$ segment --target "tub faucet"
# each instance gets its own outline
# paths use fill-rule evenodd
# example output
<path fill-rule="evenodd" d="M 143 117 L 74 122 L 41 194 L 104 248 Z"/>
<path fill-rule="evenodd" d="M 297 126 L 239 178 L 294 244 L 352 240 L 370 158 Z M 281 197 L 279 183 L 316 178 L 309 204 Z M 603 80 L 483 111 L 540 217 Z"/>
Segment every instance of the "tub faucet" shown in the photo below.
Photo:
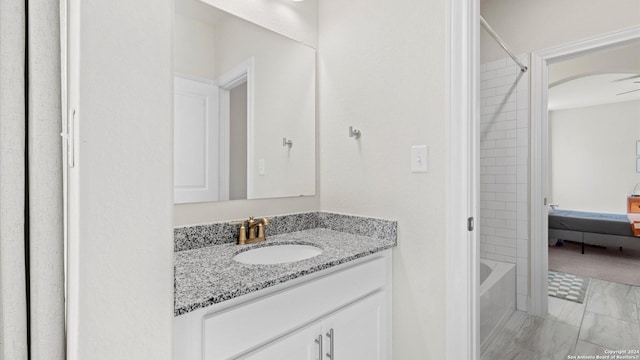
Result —
<path fill-rule="evenodd" d="M 255 220 L 253 216 L 250 216 L 248 222 L 248 239 L 247 236 L 247 229 L 244 224 L 244 221 L 234 222 L 230 223 L 230 225 L 239 225 L 239 235 L 237 243 L 239 245 L 250 244 L 266 240 L 264 229 L 271 221 L 271 218 L 264 218 L 260 220 Z"/>

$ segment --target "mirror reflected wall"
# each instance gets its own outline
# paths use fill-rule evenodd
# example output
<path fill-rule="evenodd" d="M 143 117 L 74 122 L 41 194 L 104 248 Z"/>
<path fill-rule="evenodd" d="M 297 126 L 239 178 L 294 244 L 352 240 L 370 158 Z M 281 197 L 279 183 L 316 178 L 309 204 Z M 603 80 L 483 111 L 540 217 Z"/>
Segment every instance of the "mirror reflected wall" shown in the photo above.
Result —
<path fill-rule="evenodd" d="M 315 194 L 316 184 L 315 144 L 316 94 L 316 54 L 313 48 L 196 0 L 176 0 L 174 25 L 174 200 L 176 204 L 232 200 L 311 196 Z"/>

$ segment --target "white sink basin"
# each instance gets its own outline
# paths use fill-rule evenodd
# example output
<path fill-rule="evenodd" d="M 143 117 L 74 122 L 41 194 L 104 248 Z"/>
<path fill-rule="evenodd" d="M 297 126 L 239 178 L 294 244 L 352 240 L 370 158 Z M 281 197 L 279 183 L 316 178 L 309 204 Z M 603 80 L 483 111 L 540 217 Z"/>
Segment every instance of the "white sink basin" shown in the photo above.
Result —
<path fill-rule="evenodd" d="M 318 255 L 322 253 L 322 249 L 311 245 L 293 244 L 284 244 L 282 245 L 273 245 L 254 249 L 242 252 L 234 256 L 233 259 L 238 262 L 248 264 L 278 264 L 304 260 Z"/>

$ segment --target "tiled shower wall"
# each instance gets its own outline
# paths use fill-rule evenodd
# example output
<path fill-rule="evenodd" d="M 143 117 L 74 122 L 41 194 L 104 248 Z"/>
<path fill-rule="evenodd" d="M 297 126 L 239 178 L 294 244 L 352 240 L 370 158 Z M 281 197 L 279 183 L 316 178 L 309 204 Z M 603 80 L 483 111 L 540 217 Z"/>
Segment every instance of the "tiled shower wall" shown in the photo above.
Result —
<path fill-rule="evenodd" d="M 481 128 L 480 132 L 481 160 L 480 179 L 481 199 L 480 209 L 481 225 L 481 258 L 516 264 L 517 309 L 527 311 L 529 259 L 529 222 L 528 196 L 529 122 L 529 74 L 521 72 L 519 68 L 509 57 L 501 60 L 481 65 Z M 527 65 L 528 57 L 523 55 L 520 60 Z"/>

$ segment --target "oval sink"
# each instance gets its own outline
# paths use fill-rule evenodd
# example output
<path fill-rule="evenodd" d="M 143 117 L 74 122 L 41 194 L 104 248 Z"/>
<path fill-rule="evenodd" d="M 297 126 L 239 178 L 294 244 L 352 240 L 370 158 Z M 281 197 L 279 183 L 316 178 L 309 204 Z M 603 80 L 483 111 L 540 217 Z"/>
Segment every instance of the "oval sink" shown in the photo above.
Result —
<path fill-rule="evenodd" d="M 322 253 L 322 249 L 311 245 L 293 244 L 284 244 L 282 245 L 275 245 L 258 248 L 242 252 L 234 256 L 233 259 L 238 262 L 248 264 L 278 264 L 304 260 L 318 255 Z"/>

